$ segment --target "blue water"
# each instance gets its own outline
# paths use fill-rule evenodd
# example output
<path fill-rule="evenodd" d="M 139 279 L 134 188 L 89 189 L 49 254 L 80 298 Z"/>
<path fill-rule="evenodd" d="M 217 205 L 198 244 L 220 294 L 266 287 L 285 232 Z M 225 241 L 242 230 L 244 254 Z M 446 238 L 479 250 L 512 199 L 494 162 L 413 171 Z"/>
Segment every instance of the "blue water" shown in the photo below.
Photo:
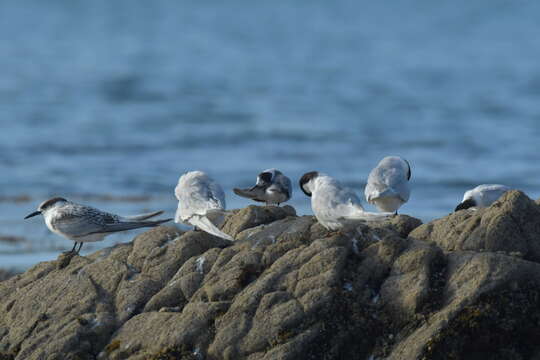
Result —
<path fill-rule="evenodd" d="M 23 240 L 13 243 L 0 240 L 0 263 L 22 266 L 53 257 L 56 251 L 71 248 L 72 244 L 49 233 L 39 219 L 22 220 L 38 203 L 52 195 L 60 195 L 123 214 L 163 208 L 172 217 L 176 206 L 173 190 L 179 176 L 187 170 L 203 169 L 220 182 L 226 191 L 229 209 L 249 204 L 232 193 L 233 186 L 250 186 L 261 169 L 277 167 L 296 181 L 305 171 L 325 171 L 362 193 L 368 173 L 384 155 L 395 154 L 408 158 L 413 168 L 411 200 L 401 211 L 426 220 L 448 214 L 460 200 L 464 191 L 480 183 L 501 183 L 522 189 L 534 198 L 540 197 L 540 157 L 537 146 L 540 133 L 540 42 L 539 1 L 470 1 L 434 2 L 425 0 L 384 2 L 350 1 L 153 1 L 12 1 L 0 1 L 0 236 L 20 236 Z M 291 203 L 301 213 L 310 213 L 309 200 L 297 188 Z M 87 251 L 130 239 L 136 232 L 111 237 L 102 243 L 85 245 Z"/>

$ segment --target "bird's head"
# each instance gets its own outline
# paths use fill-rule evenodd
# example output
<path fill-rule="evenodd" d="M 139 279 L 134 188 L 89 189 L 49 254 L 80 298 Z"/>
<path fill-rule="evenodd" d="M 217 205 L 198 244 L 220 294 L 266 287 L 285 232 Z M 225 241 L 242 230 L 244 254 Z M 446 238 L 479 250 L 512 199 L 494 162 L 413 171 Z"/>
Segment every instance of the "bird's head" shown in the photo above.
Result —
<path fill-rule="evenodd" d="M 257 176 L 256 185 L 259 186 L 269 185 L 273 183 L 277 175 L 281 174 L 280 170 L 274 169 L 267 169 L 262 172 Z"/>
<path fill-rule="evenodd" d="M 24 219 L 28 219 L 28 218 L 43 214 L 59 205 L 66 203 L 67 201 L 66 199 L 59 197 L 54 197 L 43 202 L 38 206 L 37 211 L 34 212 L 26 216 Z"/>
<path fill-rule="evenodd" d="M 312 171 L 304 174 L 299 181 L 299 184 L 301 189 L 308 197 L 312 196 L 314 181 L 319 175 L 320 174 L 316 171 Z"/>

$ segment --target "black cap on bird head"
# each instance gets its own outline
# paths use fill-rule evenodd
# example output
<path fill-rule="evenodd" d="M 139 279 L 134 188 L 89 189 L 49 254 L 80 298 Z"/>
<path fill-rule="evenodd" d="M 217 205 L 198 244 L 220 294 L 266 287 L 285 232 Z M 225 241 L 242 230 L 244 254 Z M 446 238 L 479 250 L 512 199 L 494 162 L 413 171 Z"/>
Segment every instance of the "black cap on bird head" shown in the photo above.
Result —
<path fill-rule="evenodd" d="M 474 207 L 477 205 L 474 199 L 470 198 L 462 202 L 456 207 L 454 211 L 456 212 L 460 210 L 467 209 L 473 207 Z"/>
<path fill-rule="evenodd" d="M 318 176 L 320 174 L 316 171 L 313 171 L 306 173 L 300 178 L 299 183 L 301 190 L 309 197 L 313 196 L 310 190 L 305 188 L 304 185 L 305 185 Z"/>
<path fill-rule="evenodd" d="M 263 183 L 271 183 L 273 179 L 274 176 L 273 173 L 268 171 L 263 171 L 265 172 L 261 172 L 258 176 L 258 182 L 260 181 Z"/>
<path fill-rule="evenodd" d="M 39 205 L 38 210 L 28 215 L 23 219 L 26 219 L 39 215 L 59 202 L 66 202 L 67 200 L 61 197 L 54 197 L 43 202 Z"/>

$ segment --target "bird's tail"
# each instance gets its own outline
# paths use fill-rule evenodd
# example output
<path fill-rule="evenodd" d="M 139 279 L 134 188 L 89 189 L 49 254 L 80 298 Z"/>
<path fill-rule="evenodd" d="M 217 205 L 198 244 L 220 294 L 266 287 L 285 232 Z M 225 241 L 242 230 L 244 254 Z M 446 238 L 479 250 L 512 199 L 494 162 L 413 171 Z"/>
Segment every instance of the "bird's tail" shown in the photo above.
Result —
<path fill-rule="evenodd" d="M 130 216 L 124 216 L 123 219 L 125 219 L 127 221 L 143 221 L 159 215 L 163 214 L 164 211 L 162 210 L 159 211 Z"/>
<path fill-rule="evenodd" d="M 109 233 L 134 229 L 146 227 L 155 227 L 173 219 L 168 217 L 168 219 L 164 219 L 152 221 L 124 221 L 116 223 L 107 224 L 104 229 L 94 233 Z"/>
<path fill-rule="evenodd" d="M 203 216 L 193 216 L 189 221 L 192 225 L 208 233 L 213 235 L 227 240 L 234 241 L 234 238 L 218 229 L 207 217 Z"/>

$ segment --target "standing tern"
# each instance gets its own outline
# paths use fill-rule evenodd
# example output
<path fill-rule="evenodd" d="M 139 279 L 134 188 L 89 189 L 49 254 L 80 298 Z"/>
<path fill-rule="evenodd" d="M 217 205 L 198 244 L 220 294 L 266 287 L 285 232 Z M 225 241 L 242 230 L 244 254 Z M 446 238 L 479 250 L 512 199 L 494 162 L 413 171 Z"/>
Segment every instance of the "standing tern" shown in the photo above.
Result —
<path fill-rule="evenodd" d="M 303 175 L 299 182 L 300 187 L 305 194 L 311 198 L 311 205 L 315 216 L 322 226 L 329 230 L 337 230 L 348 224 L 357 220 L 382 220 L 394 214 L 390 213 L 378 213 L 366 212 L 361 205 L 358 196 L 350 189 L 341 185 L 338 181 L 325 174 L 314 171 Z"/>
<path fill-rule="evenodd" d="M 73 247 L 71 253 L 78 254 L 85 242 L 92 242 L 101 241 L 108 235 L 112 233 L 122 231 L 145 227 L 154 227 L 173 219 L 167 219 L 152 221 L 145 221 L 148 219 L 154 217 L 163 213 L 163 211 L 125 217 L 113 214 L 88 206 L 75 203 L 60 197 L 55 197 L 41 203 L 36 211 L 26 216 L 25 219 L 39 215 L 43 215 L 46 225 L 51 231 L 75 242 Z M 75 250 L 78 243 L 80 244 L 77 252 Z"/>
<path fill-rule="evenodd" d="M 409 181 L 411 177 L 411 169 L 409 163 L 405 159 L 395 156 L 389 156 L 382 159 L 376 167 L 370 172 L 364 194 L 368 203 L 373 204 L 381 211 L 388 212 L 395 212 L 397 215 L 397 210 L 409 200 L 410 192 Z"/>
<path fill-rule="evenodd" d="M 234 240 L 231 236 L 223 232 L 214 225 L 206 216 L 213 212 L 222 213 L 226 208 L 225 200 L 225 196 L 221 186 L 202 171 L 191 171 L 181 176 L 175 189 L 175 195 L 179 202 L 175 218 L 175 222 L 182 223 L 193 226 L 215 236 L 232 241 Z"/>
<path fill-rule="evenodd" d="M 234 193 L 242 197 L 248 198 L 260 202 L 265 202 L 267 206 L 277 204 L 278 206 L 291 198 L 292 194 L 291 180 L 280 171 L 272 168 L 262 171 L 257 177 L 255 186 L 245 189 L 233 188 Z"/>

